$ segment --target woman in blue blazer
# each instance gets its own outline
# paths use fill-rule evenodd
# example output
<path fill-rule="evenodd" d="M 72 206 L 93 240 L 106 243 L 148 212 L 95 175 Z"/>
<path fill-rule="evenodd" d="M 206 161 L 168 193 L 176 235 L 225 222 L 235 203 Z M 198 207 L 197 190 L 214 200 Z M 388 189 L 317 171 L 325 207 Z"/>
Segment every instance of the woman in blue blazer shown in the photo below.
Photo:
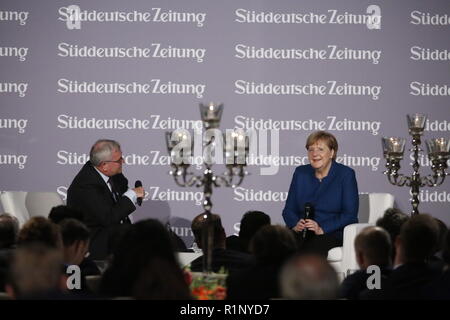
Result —
<path fill-rule="evenodd" d="M 357 216 L 359 204 L 357 183 L 354 170 L 335 161 L 338 148 L 337 139 L 331 134 L 324 131 L 318 131 L 311 134 L 306 141 L 306 147 L 310 164 L 297 167 L 294 173 L 283 213 L 283 217 L 287 226 L 295 232 L 302 243 L 302 249 L 325 255 L 333 247 L 342 245 L 343 231 L 344 227 L 350 224 L 358 222 Z M 314 215 L 312 219 L 305 219 L 305 206 L 314 208 Z M 314 236 L 303 239 L 304 229 L 312 232 Z"/>

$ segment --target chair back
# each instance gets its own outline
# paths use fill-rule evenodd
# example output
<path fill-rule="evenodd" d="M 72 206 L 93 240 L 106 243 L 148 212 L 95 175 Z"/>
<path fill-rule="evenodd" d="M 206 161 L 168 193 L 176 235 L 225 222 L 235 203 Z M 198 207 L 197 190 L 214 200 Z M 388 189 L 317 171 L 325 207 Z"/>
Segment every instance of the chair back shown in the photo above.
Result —
<path fill-rule="evenodd" d="M 383 216 L 385 211 L 390 208 L 394 208 L 394 195 L 387 193 L 369 193 L 369 216 L 368 223 L 375 224 L 377 220 Z"/>
<path fill-rule="evenodd" d="M 0 198 L 4 211 L 16 217 L 18 220 L 20 229 L 31 217 L 40 216 L 48 217 L 50 210 L 55 206 L 61 205 L 65 204 L 57 192 L 36 192 L 14 191 L 2 191 L 0 194 Z"/>
<path fill-rule="evenodd" d="M 25 201 L 25 205 L 28 211 L 30 218 L 35 216 L 39 216 L 48 217 L 51 209 L 56 206 L 63 205 L 64 203 L 58 193 L 54 192 L 28 192 Z"/>
<path fill-rule="evenodd" d="M 342 257 L 342 271 L 348 275 L 348 273 L 359 269 L 356 258 L 354 247 L 354 240 L 359 232 L 366 227 L 375 225 L 378 218 L 382 217 L 387 209 L 394 207 L 394 195 L 387 193 L 371 193 L 367 194 L 363 194 L 359 195 L 359 210 L 358 215 L 359 223 L 352 225 L 352 227 L 344 229 Z"/>
<path fill-rule="evenodd" d="M 0 200 L 2 204 L 4 212 L 16 217 L 19 223 L 19 227 L 20 229 L 24 223 L 29 220 L 29 214 L 27 209 L 25 205 L 25 201 L 27 192 L 21 191 L 2 191 L 0 194 Z"/>

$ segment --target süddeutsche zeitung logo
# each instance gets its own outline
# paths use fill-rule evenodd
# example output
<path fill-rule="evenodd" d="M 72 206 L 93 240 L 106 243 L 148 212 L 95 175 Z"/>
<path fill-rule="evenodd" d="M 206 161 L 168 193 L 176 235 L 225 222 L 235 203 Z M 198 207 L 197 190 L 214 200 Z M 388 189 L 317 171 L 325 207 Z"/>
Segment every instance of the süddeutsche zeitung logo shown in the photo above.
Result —
<path fill-rule="evenodd" d="M 28 83 L 7 82 L 1 82 L 0 85 L 0 93 L 9 94 L 16 94 L 20 97 L 25 97 L 28 87 Z"/>
<path fill-rule="evenodd" d="M 275 191 L 269 190 L 257 190 L 250 188 L 250 189 L 242 187 L 237 187 L 233 189 L 234 193 L 233 201 L 242 202 L 246 202 L 250 201 L 259 202 L 286 202 L 288 192 Z"/>
<path fill-rule="evenodd" d="M 137 83 L 139 82 L 123 83 L 117 82 L 109 83 L 93 81 L 81 81 L 62 78 L 57 81 L 57 92 L 62 93 L 101 94 L 149 94 L 172 95 L 176 95 L 180 94 L 187 95 L 193 95 L 198 98 L 202 98 L 206 88 L 206 84 L 194 83 L 180 83 L 169 81 L 164 81 L 160 79 L 152 79 L 147 83 Z"/>
<path fill-rule="evenodd" d="M 360 61 L 369 62 L 373 64 L 379 64 L 382 50 L 356 49 L 345 47 L 340 47 L 336 45 L 329 45 L 325 48 L 321 49 L 313 48 L 287 48 L 257 47 L 244 44 L 237 44 L 235 47 L 235 57 L 239 59 L 272 60 L 319 60 L 323 61 L 328 60 L 335 60 L 339 61 L 343 60 L 354 61 Z"/>
<path fill-rule="evenodd" d="M 423 83 L 418 81 L 414 81 L 410 83 L 410 94 L 414 96 L 450 96 L 450 86 L 446 84 L 437 84 Z"/>
<path fill-rule="evenodd" d="M 426 155 L 422 153 L 420 153 L 418 158 L 418 162 L 421 167 L 431 167 L 432 163 Z M 409 157 L 411 161 L 409 164 L 412 166 L 414 165 L 414 161 L 415 161 L 413 152 L 411 153 Z M 447 162 L 447 165 L 450 166 L 450 158 Z"/>
<path fill-rule="evenodd" d="M 414 61 L 450 61 L 450 50 L 446 49 L 441 50 L 437 49 L 425 48 L 418 46 L 413 46 L 410 50 L 411 54 L 410 59 Z"/>
<path fill-rule="evenodd" d="M 146 201 L 150 200 L 154 201 L 187 202 L 194 203 L 198 206 L 202 205 L 203 199 L 203 192 L 197 191 L 184 191 L 173 190 L 169 188 L 168 189 L 164 189 L 159 186 L 150 186 L 146 188 L 145 196 L 143 200 Z M 57 192 L 63 200 L 67 200 L 67 186 L 57 186 Z"/>
<path fill-rule="evenodd" d="M 448 14 L 433 14 L 429 12 L 424 12 L 417 10 L 415 10 L 411 12 L 410 16 L 411 18 L 410 23 L 414 25 L 433 26 L 449 26 L 450 24 L 450 15 Z"/>
<path fill-rule="evenodd" d="M 250 155 L 247 160 L 248 165 L 262 166 L 281 167 L 287 167 L 305 165 L 309 164 L 308 156 L 299 156 L 289 155 L 285 156 L 281 155 Z M 381 159 L 380 157 L 363 156 L 344 154 L 342 155 L 338 155 L 335 162 L 341 163 L 348 166 L 355 167 L 364 167 L 368 168 L 372 171 L 378 171 Z"/>
<path fill-rule="evenodd" d="M 24 169 L 27 161 L 28 155 L 10 154 L 0 154 L 0 165 L 2 166 L 9 165 L 16 166 L 20 169 Z"/>
<path fill-rule="evenodd" d="M 427 189 L 423 190 L 421 190 L 419 194 L 419 199 L 421 203 L 426 203 L 424 202 L 433 203 L 446 203 L 450 202 L 450 192 L 444 191 L 446 190 L 440 191 L 431 191 Z"/>
<path fill-rule="evenodd" d="M 62 42 L 58 44 L 58 56 L 66 58 L 139 58 L 170 59 L 180 59 L 193 60 L 199 63 L 203 63 L 206 53 L 206 48 L 192 48 L 180 47 L 158 43 L 151 43 L 149 47 L 110 47 L 84 46 Z"/>
<path fill-rule="evenodd" d="M 206 13 L 198 12 L 187 12 L 183 11 L 169 10 L 159 7 L 155 7 L 148 11 L 139 11 L 135 10 L 131 11 L 112 11 L 90 10 L 83 10 L 77 5 L 72 5 L 65 7 L 60 7 L 58 11 L 59 15 L 58 20 L 65 22 L 67 27 L 69 30 L 80 29 L 85 22 L 108 23 L 114 22 L 119 23 L 147 23 L 151 22 L 156 23 L 180 23 L 191 24 L 199 28 L 203 27 L 206 19 Z"/>
<path fill-rule="evenodd" d="M 162 165 L 170 165 L 170 157 L 161 155 L 160 151 L 151 151 L 147 154 L 138 154 L 132 153 L 125 155 L 123 155 L 124 161 L 126 165 L 137 166 Z M 57 159 L 56 163 L 59 165 L 82 165 L 86 163 L 89 159 L 89 155 L 85 153 L 81 153 L 65 150 L 58 150 L 56 155 Z"/>
<path fill-rule="evenodd" d="M 446 120 L 431 120 L 427 119 L 425 125 L 425 131 L 436 132 L 446 132 L 450 131 L 450 121 Z"/>
<path fill-rule="evenodd" d="M 28 119 L 5 118 L 0 118 L 0 129 L 15 129 L 21 134 L 25 133 L 25 129 L 26 129 L 28 123 Z"/>
<path fill-rule="evenodd" d="M 0 57 L 12 57 L 16 58 L 21 62 L 25 61 L 28 53 L 29 48 L 25 47 L 0 47 Z"/>
<path fill-rule="evenodd" d="M 275 24 L 313 24 L 348 25 L 363 25 L 370 29 L 381 29 L 381 8 L 377 5 L 370 5 L 367 8 L 365 13 L 358 13 L 342 12 L 332 8 L 325 13 L 320 13 L 308 12 L 304 13 L 300 12 L 284 12 L 262 11 L 249 10 L 241 8 L 235 10 L 235 22 L 242 23 Z"/>
<path fill-rule="evenodd" d="M 367 96 L 374 100 L 378 100 L 381 94 L 382 86 L 357 84 L 342 83 L 332 80 L 326 82 L 326 84 L 317 84 L 313 83 L 301 84 L 292 83 L 288 84 L 279 84 L 268 82 L 257 82 L 242 80 L 235 80 L 235 93 L 241 95 L 291 95 L 314 96 Z"/>
<path fill-rule="evenodd" d="M 29 16 L 29 12 L 25 11 L 4 11 L 0 10 L 0 21 L 16 21 L 18 22 L 20 26 L 22 26 L 26 25 L 27 20 Z"/>
<path fill-rule="evenodd" d="M 327 116 L 325 120 L 315 120 L 311 119 L 299 120 L 288 120 L 260 119 L 238 115 L 234 119 L 237 128 L 241 129 L 272 130 L 295 131 L 317 131 L 319 130 L 334 131 L 369 132 L 373 135 L 378 135 L 381 124 L 380 121 L 361 120 L 342 118 L 337 117 L 339 116 L 331 115 Z"/>
<path fill-rule="evenodd" d="M 88 129 L 111 130 L 164 130 L 187 129 L 192 129 L 201 130 L 203 126 L 202 122 L 198 120 L 179 119 L 170 117 L 164 118 L 160 115 L 154 114 L 150 115 L 149 119 L 136 119 L 138 118 L 120 119 L 116 118 L 110 119 L 91 117 L 91 118 L 67 115 L 68 114 L 61 114 L 57 116 L 57 128 L 62 129 Z"/>

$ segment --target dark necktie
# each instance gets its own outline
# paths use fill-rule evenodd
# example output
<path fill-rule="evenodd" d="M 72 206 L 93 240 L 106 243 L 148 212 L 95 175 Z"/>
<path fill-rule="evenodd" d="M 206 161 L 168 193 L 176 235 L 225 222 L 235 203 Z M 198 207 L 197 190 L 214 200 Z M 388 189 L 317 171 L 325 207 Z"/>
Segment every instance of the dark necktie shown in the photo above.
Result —
<path fill-rule="evenodd" d="M 108 184 L 109 184 L 111 188 L 111 192 L 114 200 L 114 203 L 117 203 L 119 198 L 118 194 L 115 189 L 114 184 L 111 178 L 108 179 Z"/>
<path fill-rule="evenodd" d="M 118 203 L 119 198 L 119 194 L 114 186 L 113 180 L 110 177 L 108 180 L 109 185 L 110 183 L 112 195 L 114 200 L 114 203 Z M 119 222 L 122 224 L 131 224 L 130 218 L 126 217 Z"/>

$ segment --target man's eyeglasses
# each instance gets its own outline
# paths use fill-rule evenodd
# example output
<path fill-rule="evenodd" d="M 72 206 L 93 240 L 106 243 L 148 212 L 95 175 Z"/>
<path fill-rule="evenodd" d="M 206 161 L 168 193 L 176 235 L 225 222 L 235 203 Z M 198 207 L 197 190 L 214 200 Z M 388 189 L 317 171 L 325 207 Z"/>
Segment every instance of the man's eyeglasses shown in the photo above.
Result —
<path fill-rule="evenodd" d="M 102 161 L 105 162 L 113 162 L 119 164 L 123 163 L 124 159 L 125 158 L 121 157 L 117 160 L 112 160 Z"/>

